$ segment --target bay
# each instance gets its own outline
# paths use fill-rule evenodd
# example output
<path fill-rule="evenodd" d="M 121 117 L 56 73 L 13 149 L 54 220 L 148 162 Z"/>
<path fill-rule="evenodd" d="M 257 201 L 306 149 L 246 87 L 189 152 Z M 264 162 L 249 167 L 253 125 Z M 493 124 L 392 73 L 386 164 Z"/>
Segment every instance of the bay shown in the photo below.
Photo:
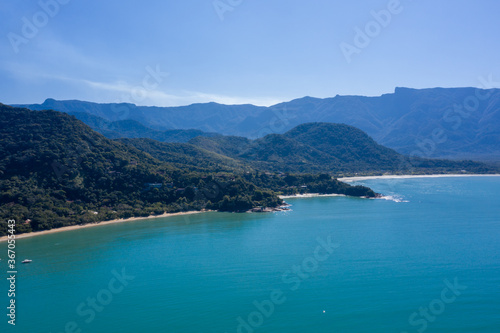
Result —
<path fill-rule="evenodd" d="M 2 332 L 335 332 L 500 332 L 500 207 L 497 192 L 500 187 L 500 177 L 463 177 L 453 178 L 377 179 L 357 182 L 386 195 L 386 201 L 343 197 L 288 198 L 292 211 L 261 214 L 206 213 L 123 223 L 19 239 L 16 248 L 18 261 L 27 258 L 34 260 L 31 264 L 19 265 L 16 287 L 16 328 L 9 326 L 5 314 L 0 325 Z M 7 272 L 6 243 L 0 243 L 0 271 Z M 1 293 L 6 295 L 9 286 L 6 279 L 1 279 Z"/>

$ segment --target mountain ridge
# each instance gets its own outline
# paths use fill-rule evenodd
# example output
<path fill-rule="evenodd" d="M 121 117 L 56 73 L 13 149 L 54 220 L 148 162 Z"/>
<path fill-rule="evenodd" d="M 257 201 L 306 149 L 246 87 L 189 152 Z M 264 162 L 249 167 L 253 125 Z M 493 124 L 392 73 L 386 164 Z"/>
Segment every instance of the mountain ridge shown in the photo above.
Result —
<path fill-rule="evenodd" d="M 329 173 L 335 175 L 380 174 L 386 173 L 397 174 L 461 173 L 467 172 L 478 173 L 488 173 L 495 172 L 496 167 L 471 161 L 454 161 L 434 159 L 426 159 L 415 156 L 411 157 L 402 155 L 391 149 L 383 146 L 374 141 L 370 136 L 361 130 L 352 126 L 344 124 L 322 123 L 309 123 L 299 125 L 283 134 L 269 134 L 262 138 L 251 140 L 245 138 L 230 136 L 198 137 L 191 139 L 188 143 L 203 149 L 227 156 L 231 158 L 249 163 L 257 169 L 267 170 L 272 172 L 317 173 Z"/>
<path fill-rule="evenodd" d="M 57 101 L 49 98 L 42 104 L 21 105 L 36 110 L 49 108 L 64 112 L 84 112 L 96 115 L 110 121 L 132 119 L 153 130 L 190 129 L 226 135 L 241 136 L 254 139 L 273 133 L 281 134 L 302 123 L 317 122 L 343 123 L 357 127 L 364 131 L 379 143 L 404 154 L 418 154 L 422 157 L 437 158 L 500 160 L 500 89 L 458 88 L 432 88 L 418 89 L 398 87 L 393 92 L 379 96 L 339 95 L 327 98 L 304 97 L 266 107 L 255 106 L 250 104 L 234 105 L 227 105 L 215 103 L 201 103 L 177 107 L 143 107 L 132 104 L 104 104 L 76 101 Z M 433 133 L 437 130 L 442 131 L 446 140 L 439 142 L 433 142 Z"/>

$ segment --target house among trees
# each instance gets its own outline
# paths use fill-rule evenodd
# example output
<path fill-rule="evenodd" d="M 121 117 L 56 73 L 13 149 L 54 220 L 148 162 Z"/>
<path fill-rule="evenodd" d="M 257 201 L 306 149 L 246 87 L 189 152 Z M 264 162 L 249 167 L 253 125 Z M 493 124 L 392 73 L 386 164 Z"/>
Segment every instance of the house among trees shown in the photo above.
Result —
<path fill-rule="evenodd" d="M 154 188 L 162 188 L 163 184 L 161 183 L 145 183 L 144 186 L 145 184 L 145 189 L 148 190 Z"/>

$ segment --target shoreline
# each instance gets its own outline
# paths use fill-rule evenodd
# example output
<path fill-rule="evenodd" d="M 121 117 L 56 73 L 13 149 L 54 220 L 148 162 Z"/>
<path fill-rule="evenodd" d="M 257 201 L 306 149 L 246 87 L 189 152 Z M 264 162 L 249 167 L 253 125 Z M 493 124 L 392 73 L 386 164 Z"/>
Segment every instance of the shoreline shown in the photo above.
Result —
<path fill-rule="evenodd" d="M 16 239 L 28 238 L 38 236 L 62 232 L 88 228 L 107 225 L 121 223 L 169 217 L 196 214 L 210 212 L 210 210 L 204 210 L 200 211 L 194 211 L 171 213 L 165 213 L 161 215 L 153 215 L 146 217 L 135 217 L 124 219 L 118 219 L 80 225 L 69 226 L 47 230 L 33 232 L 16 235 Z M 374 179 L 401 179 L 424 178 L 453 177 L 498 177 L 500 174 L 434 174 L 430 175 L 393 175 L 371 176 L 359 176 L 338 178 L 337 180 L 348 183 L 351 182 Z M 299 198 L 329 197 L 346 196 L 342 194 L 333 194 L 305 193 L 307 194 L 287 195 L 278 196 L 282 199 Z M 0 236 L 0 242 L 4 242 L 8 240 L 8 236 Z"/>
<path fill-rule="evenodd" d="M 403 179 L 426 178 L 455 177 L 496 177 L 500 176 L 500 174 L 431 174 L 429 175 L 391 175 L 369 176 L 361 176 L 347 177 L 337 178 L 338 181 L 346 182 L 347 183 L 365 180 L 380 179 Z M 327 197 L 347 196 L 343 194 L 331 194 L 309 193 L 304 194 L 288 195 L 281 195 L 278 197 L 282 199 L 299 198 Z"/>
<path fill-rule="evenodd" d="M 370 176 L 364 176 L 344 177 L 336 179 L 343 182 L 352 182 L 364 180 L 377 179 L 402 179 L 425 178 L 429 178 L 452 177 L 496 177 L 500 176 L 500 174 L 432 174 L 428 175 L 392 175 Z"/>
<path fill-rule="evenodd" d="M 300 198 L 304 198 L 323 197 L 330 197 L 343 196 L 347 196 L 343 194 L 330 194 L 310 193 L 304 193 L 306 194 L 287 195 L 280 195 L 279 198 L 281 199 Z"/>
<path fill-rule="evenodd" d="M 161 218 L 177 216 L 196 214 L 210 212 L 210 210 L 203 210 L 201 211 L 194 211 L 171 213 L 166 213 L 159 215 L 153 215 L 146 217 L 133 217 L 125 219 L 118 219 L 106 221 L 91 223 L 80 225 L 66 226 L 64 227 L 47 230 L 33 232 L 20 234 L 15 237 L 16 240 L 24 238 L 28 238 L 38 236 L 56 233 L 68 231 L 83 229 L 99 226 L 121 223 Z M 8 236 L 0 236 L 0 243 L 8 240 Z"/>

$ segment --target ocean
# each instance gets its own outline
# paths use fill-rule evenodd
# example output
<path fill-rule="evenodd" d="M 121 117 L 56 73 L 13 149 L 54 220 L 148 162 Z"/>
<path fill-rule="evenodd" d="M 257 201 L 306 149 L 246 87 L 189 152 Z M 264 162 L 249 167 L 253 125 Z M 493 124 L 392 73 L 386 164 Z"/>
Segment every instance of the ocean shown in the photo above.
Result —
<path fill-rule="evenodd" d="M 500 177 L 463 177 L 455 178 L 379 179 L 357 181 L 385 195 L 385 199 L 365 199 L 345 197 L 286 198 L 292 209 L 285 212 L 244 214 L 212 212 L 107 225 L 17 240 L 16 326 L 9 326 L 7 314 L 9 282 L 5 277 L 0 283 L 3 316 L 0 332 L 197 332 L 302 332 L 369 332 L 373 333 L 432 332 L 500 332 Z M 0 269 L 7 278 L 7 245 L 0 242 Z M 29 264 L 19 263 L 26 258 L 34 260 Z"/>

